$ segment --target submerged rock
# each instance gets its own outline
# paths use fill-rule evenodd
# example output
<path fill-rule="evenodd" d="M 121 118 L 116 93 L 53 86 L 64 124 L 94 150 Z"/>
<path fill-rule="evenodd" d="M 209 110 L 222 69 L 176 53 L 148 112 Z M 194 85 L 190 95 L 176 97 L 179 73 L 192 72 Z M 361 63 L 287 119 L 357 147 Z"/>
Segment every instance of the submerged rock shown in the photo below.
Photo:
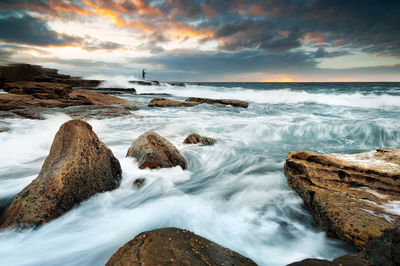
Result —
<path fill-rule="evenodd" d="M 227 99 L 218 99 L 200 98 L 191 97 L 186 99 L 186 102 L 195 102 L 207 104 L 212 104 L 229 105 L 235 107 L 247 108 L 248 107 L 248 103 L 244 101 Z"/>
<path fill-rule="evenodd" d="M 139 80 L 137 81 L 129 81 L 129 83 L 141 85 L 152 86 L 159 86 L 160 84 L 160 82 L 155 80 L 153 81 L 149 81 Z"/>
<path fill-rule="evenodd" d="M 253 261 L 237 253 L 189 231 L 176 228 L 163 228 L 141 233 L 132 240 L 119 249 L 109 260 L 106 264 L 107 266 L 118 265 L 256 265 Z"/>
<path fill-rule="evenodd" d="M 391 202 L 400 200 L 400 166 L 399 162 L 400 154 L 400 149 L 379 149 L 375 152 L 370 152 L 350 155 L 334 154 L 321 154 L 305 151 L 289 153 L 284 168 L 290 186 L 301 196 L 317 222 L 329 235 L 336 236 L 360 248 L 365 248 L 373 237 L 381 236 L 383 230 L 394 227 L 400 223 L 400 216 L 390 209 Z"/>
<path fill-rule="evenodd" d="M 192 102 L 180 101 L 172 100 L 164 98 L 153 98 L 148 105 L 150 107 L 192 107 L 200 104 L 201 103 Z"/>
<path fill-rule="evenodd" d="M 133 88 L 84 88 L 87 89 L 91 89 L 89 90 L 100 92 L 104 94 L 136 94 L 136 90 Z"/>
<path fill-rule="evenodd" d="M 216 140 L 212 138 L 208 137 L 201 136 L 195 133 L 194 133 L 186 137 L 186 138 L 183 143 L 188 144 L 198 144 L 207 145 L 211 145 L 215 144 Z"/>
<path fill-rule="evenodd" d="M 89 198 L 96 193 L 112 190 L 118 187 L 121 179 L 121 168 L 119 162 L 113 155 L 110 149 L 102 142 L 98 138 L 88 123 L 78 120 L 72 120 L 63 124 L 60 128 L 55 137 L 49 153 L 37 178 L 29 185 L 22 190 L 13 200 L 1 222 L 0 228 L 4 228 L 13 226 L 22 227 L 28 225 L 38 225 L 47 222 L 60 216 L 81 202 Z"/>
<path fill-rule="evenodd" d="M 139 178 L 135 180 L 133 184 L 136 188 L 141 188 L 144 184 L 145 182 L 145 178 Z"/>
<path fill-rule="evenodd" d="M 167 168 L 174 167 L 179 165 L 182 169 L 186 169 L 186 162 L 185 158 L 181 155 L 174 145 L 167 140 L 156 133 L 151 131 L 150 131 L 143 134 L 133 141 L 127 153 L 126 157 L 132 157 L 136 158 L 139 163 L 139 168 L 143 169 L 146 168 Z"/>

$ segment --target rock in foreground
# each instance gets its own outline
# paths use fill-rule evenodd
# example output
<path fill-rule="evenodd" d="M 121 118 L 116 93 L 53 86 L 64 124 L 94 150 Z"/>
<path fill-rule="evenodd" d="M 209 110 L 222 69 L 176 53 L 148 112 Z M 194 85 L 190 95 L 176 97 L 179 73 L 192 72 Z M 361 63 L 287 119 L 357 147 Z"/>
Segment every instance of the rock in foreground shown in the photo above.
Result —
<path fill-rule="evenodd" d="M 191 134 L 184 140 L 184 144 L 196 144 L 207 145 L 211 145 L 215 144 L 216 140 L 212 138 L 208 137 L 200 136 L 199 134 L 193 133 L 194 134 Z"/>
<path fill-rule="evenodd" d="M 362 254 L 360 253 L 356 253 L 358 254 L 351 254 L 342 256 L 332 261 L 317 259 L 306 259 L 299 262 L 292 263 L 287 266 L 368 266 L 370 265 L 367 258 Z"/>
<path fill-rule="evenodd" d="M 400 265 L 400 227 L 396 227 L 398 228 L 384 230 L 382 236 L 374 238 L 370 243 L 364 252 L 368 257 L 371 265 L 375 265 L 396 266 Z"/>
<path fill-rule="evenodd" d="M 107 263 L 106 266 L 119 265 L 141 265 L 145 266 L 160 265 L 256 265 L 253 261 L 235 252 L 210 241 L 189 231 L 176 228 L 164 228 L 145 232 L 138 235 L 132 240 L 119 249 L 110 259 Z"/>
<path fill-rule="evenodd" d="M 191 97 L 184 100 L 187 102 L 196 102 L 204 104 L 214 104 L 229 105 L 235 107 L 246 108 L 248 107 L 248 103 L 244 101 L 228 99 L 218 99 L 200 98 Z"/>
<path fill-rule="evenodd" d="M 336 236 L 360 248 L 365 248 L 373 237 L 381 236 L 383 230 L 400 224 L 400 216 L 391 210 L 391 205 L 400 199 L 400 149 L 379 149 L 375 152 L 362 153 L 353 155 L 331 154 L 321 154 L 305 151 L 289 153 L 284 168 L 290 186 L 300 195 L 318 223 L 329 235 Z"/>
<path fill-rule="evenodd" d="M 182 169 L 186 169 L 186 162 L 185 158 L 181 155 L 174 145 L 167 140 L 156 133 L 151 131 L 150 131 L 143 134 L 133 141 L 127 153 L 126 157 L 132 157 L 136 158 L 139 163 L 139 168 L 143 169 L 146 168 L 167 168 L 174 167 L 179 165 Z"/>
<path fill-rule="evenodd" d="M 101 142 L 93 131 L 90 125 L 85 122 L 78 120 L 72 120 L 63 124 L 55 136 L 50 152 L 46 159 L 38 176 L 31 184 L 26 187 L 14 198 L 1 223 L 0 228 L 4 228 L 13 226 L 22 227 L 28 225 L 39 225 L 49 221 L 60 216 L 81 202 L 87 199 L 97 193 L 115 189 L 119 185 L 121 178 L 121 168 L 119 162 L 113 155 L 110 149 L 105 144 Z"/>

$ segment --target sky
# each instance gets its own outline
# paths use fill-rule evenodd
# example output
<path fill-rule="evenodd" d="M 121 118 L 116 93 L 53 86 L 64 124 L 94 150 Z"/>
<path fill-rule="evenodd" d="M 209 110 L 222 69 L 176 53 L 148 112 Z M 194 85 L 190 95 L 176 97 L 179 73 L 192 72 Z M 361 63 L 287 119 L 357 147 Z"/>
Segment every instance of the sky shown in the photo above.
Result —
<path fill-rule="evenodd" d="M 143 68 L 147 69 L 149 79 L 168 81 L 308 82 L 341 81 L 400 81 L 400 1 L 369 0 L 223 0 L 84 0 L 0 0 L 0 64 L 17 63 L 37 64 L 60 69 L 61 73 L 85 77 L 108 76 L 139 76 Z"/>

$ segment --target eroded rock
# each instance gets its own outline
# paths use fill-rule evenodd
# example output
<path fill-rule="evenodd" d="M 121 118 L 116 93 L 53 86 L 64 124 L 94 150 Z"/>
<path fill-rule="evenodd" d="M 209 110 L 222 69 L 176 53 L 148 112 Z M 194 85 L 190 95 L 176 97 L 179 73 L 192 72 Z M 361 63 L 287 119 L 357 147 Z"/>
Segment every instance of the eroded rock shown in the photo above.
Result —
<path fill-rule="evenodd" d="M 163 98 L 153 98 L 148 105 L 150 107 L 192 107 L 200 104 L 201 103 L 192 102 L 180 101 Z"/>
<path fill-rule="evenodd" d="M 248 103 L 244 101 L 239 100 L 225 99 L 217 99 L 201 98 L 191 97 L 184 100 L 187 102 L 196 102 L 204 104 L 210 104 L 229 105 L 235 107 L 246 108 L 248 107 Z"/>
<path fill-rule="evenodd" d="M 216 140 L 212 138 L 208 137 L 201 136 L 198 134 L 194 133 L 192 134 L 191 134 L 187 137 L 185 139 L 183 143 L 188 144 L 196 144 L 207 145 L 211 145 L 215 144 Z"/>
<path fill-rule="evenodd" d="M 284 169 L 290 186 L 300 195 L 318 223 L 329 235 L 336 236 L 360 248 L 365 248 L 373 237 L 380 236 L 385 229 L 392 228 L 400 223 L 400 216 L 390 210 L 390 205 L 400 199 L 400 166 L 398 162 L 400 149 L 379 149 L 375 152 L 370 152 L 350 155 L 336 154 L 321 154 L 305 151 L 288 153 Z"/>
<path fill-rule="evenodd" d="M 370 243 L 364 252 L 368 257 L 371 265 L 388 266 L 395 266 L 400 265 L 400 226 L 395 228 L 389 229 L 384 230 L 382 236 L 372 239 Z"/>
<path fill-rule="evenodd" d="M 72 87 L 68 85 L 64 84 L 43 82 L 19 81 L 21 82 L 6 83 L 4 87 L 4 91 L 15 94 L 27 95 L 31 95 L 36 98 L 41 99 L 56 99 L 69 98 L 69 93 L 73 92 L 72 91 Z"/>
<path fill-rule="evenodd" d="M 49 153 L 37 178 L 29 185 L 22 190 L 13 200 L 1 222 L 0 228 L 4 228 L 13 226 L 22 227 L 29 225 L 39 225 L 49 221 L 58 217 L 88 198 L 97 193 L 115 189 L 119 185 L 121 178 L 121 168 L 119 162 L 113 155 L 110 149 L 103 143 L 98 138 L 88 123 L 78 120 L 72 120 L 63 124 L 60 128 L 55 137 Z"/>
<path fill-rule="evenodd" d="M 193 233 L 189 231 L 176 228 L 164 228 L 145 232 L 138 235 L 132 240 L 119 249 L 110 259 L 107 263 L 106 266 L 119 265 L 239 265 L 256 265 L 253 261 L 235 252 Z"/>
<path fill-rule="evenodd" d="M 151 131 L 150 131 L 143 134 L 133 141 L 127 153 L 126 157 L 132 157 L 136 158 L 139 163 L 139 168 L 143 169 L 146 168 L 167 168 L 174 167 L 179 165 L 182 169 L 186 169 L 186 162 L 185 158 L 181 155 L 175 146 L 167 140 L 156 133 Z"/>

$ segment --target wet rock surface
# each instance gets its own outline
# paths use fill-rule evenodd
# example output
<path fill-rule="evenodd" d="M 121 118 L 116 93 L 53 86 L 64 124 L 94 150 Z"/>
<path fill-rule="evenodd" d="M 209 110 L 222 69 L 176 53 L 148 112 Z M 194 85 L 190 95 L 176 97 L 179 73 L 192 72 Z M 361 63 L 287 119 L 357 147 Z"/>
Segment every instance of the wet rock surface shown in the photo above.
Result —
<path fill-rule="evenodd" d="M 211 145 L 215 144 L 216 140 L 212 138 L 208 137 L 201 136 L 198 134 L 194 133 L 192 134 L 191 134 L 187 137 L 185 139 L 183 143 L 186 144 L 196 144 L 207 145 Z"/>
<path fill-rule="evenodd" d="M 139 168 L 143 169 L 146 168 L 167 168 L 174 167 L 179 165 L 182 169 L 186 169 L 186 162 L 185 158 L 181 155 L 175 146 L 167 140 L 156 133 L 151 131 L 150 131 L 143 134 L 133 141 L 127 153 L 126 157 L 132 157 L 136 158 L 139 163 Z"/>
<path fill-rule="evenodd" d="M 14 94 L 31 95 L 36 98 L 41 99 L 55 99 L 68 98 L 70 93 L 72 92 L 72 87 L 65 84 L 44 82 L 40 82 L 20 81 L 21 82 L 6 83 L 4 87 L 4 91 Z"/>
<path fill-rule="evenodd" d="M 367 258 L 362 254 L 360 253 L 356 253 L 358 254 L 351 254 L 342 256 L 332 261 L 317 259 L 306 259 L 299 262 L 292 263 L 287 266 L 368 266 L 370 265 Z"/>
<path fill-rule="evenodd" d="M 187 102 L 196 102 L 204 104 L 210 104 L 229 105 L 235 107 L 246 108 L 248 107 L 248 103 L 244 101 L 239 100 L 225 99 L 219 99 L 199 98 L 191 97 L 184 100 Z"/>
<path fill-rule="evenodd" d="M 329 235 L 338 237 L 350 243 L 359 248 L 365 248 L 373 237 L 381 236 L 383 230 L 397 226 L 400 222 L 400 216 L 395 212 L 391 211 L 391 204 L 400 200 L 400 180 L 399 149 L 379 149 L 375 152 L 348 155 L 338 154 L 321 154 L 305 151 L 289 153 L 284 168 L 290 186 L 301 196 L 317 222 Z"/>
<path fill-rule="evenodd" d="M 382 236 L 374 238 L 367 247 L 364 252 L 368 257 L 371 265 L 388 266 L 395 266 L 400 265 L 400 226 L 392 229 L 388 229 L 384 230 Z"/>
<path fill-rule="evenodd" d="M 106 265 L 108 266 L 115 265 L 183 265 L 256 265 L 253 261 L 235 252 L 193 233 L 189 231 L 176 228 L 164 228 L 145 232 L 138 235 L 132 240 L 119 249 L 109 260 Z"/>
<path fill-rule="evenodd" d="M 49 154 L 46 159 L 38 176 L 32 183 L 23 189 L 13 200 L 1 222 L 0 228 L 13 227 L 11 226 L 21 227 L 32 225 L 36 226 L 49 221 L 58 217 L 88 198 L 97 193 L 112 190 L 118 187 L 121 179 L 121 168 L 118 161 L 113 155 L 110 149 L 103 143 L 98 138 L 88 123 L 78 120 L 72 120 L 63 124 L 60 128 L 55 137 Z"/>
<path fill-rule="evenodd" d="M 192 102 L 180 101 L 163 98 L 153 98 L 148 105 L 150 107 L 192 107 L 200 104 L 201 103 Z"/>
<path fill-rule="evenodd" d="M 93 91 L 98 92 L 105 94 L 125 94 L 123 93 L 132 94 L 136 94 L 136 89 L 132 88 L 82 88 L 84 89 L 88 89 Z"/>
<path fill-rule="evenodd" d="M 72 77 L 69 75 L 59 74 L 57 69 L 52 69 L 43 67 L 38 65 L 22 64 L 12 64 L 5 66 L 0 66 L 0 83 L 5 83 L 23 81 L 27 81 L 46 82 L 66 84 L 75 87 L 95 87 L 100 84 L 100 80 L 84 80 L 78 77 Z"/>

